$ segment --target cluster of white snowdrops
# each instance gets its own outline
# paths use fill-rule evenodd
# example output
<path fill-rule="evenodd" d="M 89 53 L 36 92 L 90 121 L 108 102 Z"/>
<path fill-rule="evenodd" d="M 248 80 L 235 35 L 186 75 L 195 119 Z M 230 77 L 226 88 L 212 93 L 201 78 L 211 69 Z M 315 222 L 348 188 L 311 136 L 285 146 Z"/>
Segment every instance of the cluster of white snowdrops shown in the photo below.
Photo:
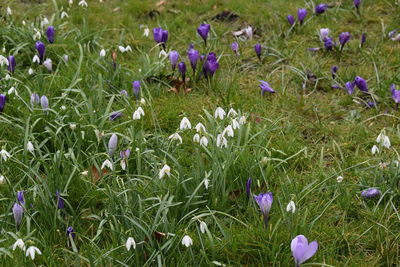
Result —
<path fill-rule="evenodd" d="M 21 239 L 17 239 L 15 243 L 14 243 L 12 248 L 14 252 L 17 248 L 18 248 L 25 252 L 27 258 L 28 257 L 30 256 L 33 261 L 34 259 L 36 254 L 42 255 L 42 252 L 35 246 L 30 246 L 27 248 L 26 249 L 25 242 Z"/>

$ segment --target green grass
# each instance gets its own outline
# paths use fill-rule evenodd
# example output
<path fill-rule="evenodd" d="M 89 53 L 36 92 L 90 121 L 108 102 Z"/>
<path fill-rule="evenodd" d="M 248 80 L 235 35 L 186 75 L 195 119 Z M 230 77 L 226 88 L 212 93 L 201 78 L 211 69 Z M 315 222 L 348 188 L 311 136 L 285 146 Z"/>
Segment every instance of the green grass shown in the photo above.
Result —
<path fill-rule="evenodd" d="M 1 6 L 0 55 L 15 55 L 18 67 L 10 80 L 0 80 L 0 93 L 5 93 L 14 85 L 19 95 L 8 95 L 4 112 L 0 113 L 0 146 L 13 156 L 7 161 L 0 160 L 0 174 L 7 178 L 0 188 L 0 261 L 5 266 L 79 266 L 212 266 L 219 262 L 228 266 L 294 266 L 289 243 L 294 237 L 301 234 L 319 243 L 318 251 L 304 266 L 399 266 L 400 172 L 394 161 L 399 159 L 399 117 L 389 90 L 390 83 L 399 83 L 399 43 L 387 39 L 388 32 L 398 27 L 399 6 L 392 1 L 363 0 L 360 16 L 349 1 L 343 1 L 320 16 L 311 15 L 316 2 L 295 0 L 168 1 L 157 16 L 147 15 L 156 8 L 157 1 L 88 1 L 89 8 L 80 8 L 76 0 L 71 7 L 64 1 L 6 1 Z M 172 72 L 168 59 L 159 59 L 159 50 L 152 38 L 152 28 L 160 26 L 170 31 L 166 50 L 177 50 L 186 63 L 191 78 L 191 69 L 185 53 L 191 42 L 203 54 L 212 51 L 220 57 L 220 68 L 211 80 L 202 79 L 190 85 L 192 90 L 189 94 L 171 92 L 172 83 L 166 76 L 179 78 L 178 71 Z M 228 148 L 220 148 L 215 145 L 217 135 L 230 123 L 229 119 L 214 120 L 214 110 L 220 106 L 227 111 L 232 107 L 248 120 L 228 141 Z M 323 46 L 317 34 L 320 28 L 329 28 L 336 43 L 341 32 L 348 31 L 353 37 L 340 54 L 338 51 L 310 53 L 307 48 Z M 334 64 L 340 66 L 336 82 L 342 86 L 359 75 L 367 80 L 372 95 L 366 97 L 359 92 L 349 96 L 345 90 L 330 89 L 334 82 L 329 71 Z M 244 191 L 248 177 L 253 178 L 252 193 L 274 192 L 274 200 L 266 230 L 258 206 Z M 44 67 L 31 62 L 35 53 L 34 28 L 40 29 L 47 48 L 45 55 L 53 60 L 53 72 L 49 73 Z M 179 123 L 185 115 L 195 125 L 201 121 L 206 127 L 210 144 L 205 148 L 193 143 L 194 130 L 179 131 Z M 11 214 L 17 191 L 25 190 L 25 214 L 18 230 Z M 43 252 L 32 261 L 19 249 L 11 251 L 16 238 L 23 238 L 26 246 L 35 245 Z M 288 14 L 296 15 L 297 8 L 307 7 L 309 14 L 304 25 L 291 28 L 285 19 Z M 45 16 L 56 29 L 56 42 L 49 45 L 39 24 Z M 388 149 L 378 145 L 380 152 L 372 156 L 371 149 L 378 135 L 384 128 L 393 145 Z M 50 109 L 46 115 L 39 106 L 30 107 L 31 92 L 49 97 Z M 197 26 L 204 22 L 210 23 L 212 29 L 207 49 L 196 32 Z M 247 25 L 254 26 L 253 40 L 235 39 L 231 33 Z M 221 22 L 210 19 L 223 10 L 231 10 L 240 16 L 235 22 Z M 106 159 L 115 162 L 114 167 L 95 182 L 92 167 L 98 169 Z M 380 188 L 382 197 L 364 201 L 359 192 L 369 187 Z M 131 84 L 133 80 L 141 80 L 144 105 L 135 101 Z M 112 66 L 111 54 L 119 45 L 131 45 L 133 52 L 121 54 L 118 50 L 116 70 Z M 258 80 L 267 80 L 278 93 L 261 97 Z M 108 140 L 114 132 L 118 135 L 118 146 L 114 158 L 107 154 Z M 120 167 L 119 151 L 131 148 L 126 170 Z M 159 172 L 165 163 L 171 167 L 171 176 L 158 179 Z M 263 45 L 262 63 L 258 61 L 253 48 L 257 42 Z M 56 190 L 60 191 L 65 203 L 65 210 L 57 210 Z M 132 114 L 141 105 L 146 113 L 141 120 L 132 120 Z M 126 251 L 125 243 L 130 236 L 136 240 L 137 248 Z M 193 246 L 187 248 L 180 243 L 185 234 L 193 238 Z M 372 96 L 377 102 L 377 108 L 368 108 L 357 102 L 370 101 Z M 233 41 L 239 42 L 240 56 L 235 56 L 229 47 Z M 178 131 L 184 141 L 181 145 L 167 138 Z M 73 226 L 77 235 L 74 240 L 66 238 L 67 226 Z M 286 206 L 292 199 L 297 207 L 295 214 L 286 212 Z M 124 117 L 110 122 L 109 114 L 120 110 Z M 364 48 L 358 47 L 362 32 L 368 33 Z M 33 155 L 26 149 L 28 140 L 36 147 Z M 207 223 L 207 233 L 200 233 L 200 221 Z M 146 38 L 140 25 L 147 25 L 151 35 Z M 14 11 L 11 18 L 5 14 L 7 5 Z M 309 72 L 317 76 L 315 82 L 306 79 Z M 67 11 L 69 18 L 60 19 L 61 10 Z M 98 56 L 103 47 L 108 52 L 104 58 Z M 118 94 L 122 90 L 128 90 L 128 98 Z M 0 76 L 5 77 L 7 70 L 3 65 Z M 210 179 L 208 190 L 204 185 L 204 178 Z M 36 72 L 32 77 L 27 74 L 30 67 Z M 70 55 L 67 64 L 62 59 L 64 54 Z M 340 175 L 345 179 L 340 183 L 335 179 Z M 392 163 L 384 168 L 379 165 L 384 162 Z"/>

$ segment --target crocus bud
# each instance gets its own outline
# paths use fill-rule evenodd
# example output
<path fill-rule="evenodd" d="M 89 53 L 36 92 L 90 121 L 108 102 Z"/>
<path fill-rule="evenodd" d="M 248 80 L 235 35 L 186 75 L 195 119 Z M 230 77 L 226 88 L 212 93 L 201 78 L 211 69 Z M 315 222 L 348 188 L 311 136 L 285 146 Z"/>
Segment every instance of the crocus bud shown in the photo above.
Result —
<path fill-rule="evenodd" d="M 264 81 L 260 80 L 261 84 L 260 83 L 261 92 L 262 96 L 264 96 L 266 92 L 271 93 L 275 93 L 275 90 L 271 88 L 269 83 Z"/>
<path fill-rule="evenodd" d="M 305 9 L 298 9 L 297 15 L 298 17 L 298 19 L 301 25 L 303 24 L 305 17 L 306 19 L 307 14 L 307 10 Z"/>
<path fill-rule="evenodd" d="M 208 36 L 210 29 L 210 24 L 202 24 L 198 27 L 197 31 L 198 33 L 204 41 L 206 45 Z"/>
<path fill-rule="evenodd" d="M 67 237 L 72 236 L 70 237 L 75 238 L 75 232 L 72 226 L 69 226 L 66 231 L 66 233 Z"/>
<path fill-rule="evenodd" d="M 273 194 L 270 192 L 264 194 L 262 193 L 257 196 L 255 194 L 254 198 L 257 203 L 259 206 L 264 218 L 264 222 L 266 227 L 267 227 L 268 221 L 268 217 L 273 201 Z"/>
<path fill-rule="evenodd" d="M 46 31 L 46 35 L 49 42 L 50 43 L 54 43 L 55 30 L 53 26 L 49 26 Z"/>
<path fill-rule="evenodd" d="M 381 193 L 379 189 L 375 188 L 371 188 L 364 190 L 361 192 L 361 196 L 366 199 L 374 198 L 381 195 Z"/>
<path fill-rule="evenodd" d="M 354 6 L 358 9 L 359 9 L 361 2 L 361 0 L 354 0 Z"/>
<path fill-rule="evenodd" d="M 44 43 L 40 42 L 42 41 L 37 41 L 35 46 L 37 51 L 39 55 L 40 60 L 43 61 L 46 49 Z"/>
<path fill-rule="evenodd" d="M 293 26 L 295 22 L 295 18 L 291 15 L 288 15 L 287 18 L 288 21 L 291 26 Z"/>
<path fill-rule="evenodd" d="M 207 55 L 206 61 L 203 66 L 203 72 L 206 78 L 207 77 L 212 77 L 219 67 L 219 64 L 216 57 L 215 53 L 212 52 Z"/>
<path fill-rule="evenodd" d="M 124 150 L 120 152 L 120 156 L 122 159 L 127 158 L 130 156 L 131 150 L 129 149 L 125 149 L 127 150 Z"/>
<path fill-rule="evenodd" d="M 8 59 L 9 64 L 7 68 L 9 72 L 14 73 L 16 65 L 15 57 L 13 56 L 9 56 Z"/>
<path fill-rule="evenodd" d="M 356 76 L 355 81 L 356 86 L 358 87 L 360 91 L 367 93 L 368 93 L 368 86 L 366 80 L 359 76 Z"/>
<path fill-rule="evenodd" d="M 178 69 L 182 76 L 182 79 L 185 83 L 185 79 L 186 71 L 187 71 L 185 63 L 183 61 L 178 64 Z"/>
<path fill-rule="evenodd" d="M 392 99 L 395 101 L 396 105 L 396 110 L 400 102 L 400 90 L 398 90 L 396 89 L 396 85 L 394 84 L 393 83 L 390 87 Z"/>
<path fill-rule="evenodd" d="M 315 13 L 317 14 L 321 14 L 325 12 L 327 10 L 328 6 L 327 4 L 318 4 L 315 9 Z"/>
<path fill-rule="evenodd" d="M 56 191 L 57 207 L 59 209 L 64 209 L 64 200 L 61 196 L 58 190 Z"/>
<path fill-rule="evenodd" d="M 49 58 L 47 58 L 43 63 L 43 64 L 47 69 L 50 73 L 52 70 L 52 60 Z"/>
<path fill-rule="evenodd" d="M 30 101 L 32 108 L 33 108 L 35 104 L 39 104 L 40 103 L 40 99 L 38 94 L 33 93 L 32 95 L 31 93 Z"/>
<path fill-rule="evenodd" d="M 197 64 L 198 59 L 199 61 L 200 56 L 199 51 L 196 50 L 192 48 L 190 48 L 187 53 L 191 66 L 193 70 L 193 72 L 195 72 Z"/>
<path fill-rule="evenodd" d="M 19 203 L 23 205 L 25 203 L 24 198 L 24 191 L 18 191 L 17 194 L 17 198 L 19 202 Z"/>
<path fill-rule="evenodd" d="M 353 94 L 355 85 L 356 85 L 355 82 L 348 82 L 345 84 L 346 88 L 346 89 L 349 95 Z"/>
<path fill-rule="evenodd" d="M 109 139 L 108 148 L 108 153 L 111 157 L 113 155 L 116 149 L 118 142 L 118 138 L 116 134 L 112 134 L 111 138 Z"/>
<path fill-rule="evenodd" d="M 23 207 L 17 203 L 14 203 L 14 205 L 12 209 L 15 222 L 15 223 L 17 226 L 18 227 L 21 223 L 23 215 Z"/>
<path fill-rule="evenodd" d="M 249 178 L 246 183 L 246 191 L 247 195 L 250 195 L 251 193 L 251 188 L 252 180 L 253 179 Z"/>
<path fill-rule="evenodd" d="M 367 38 L 366 33 L 362 33 L 361 40 L 361 47 L 363 47 L 366 40 L 366 36 Z"/>
<path fill-rule="evenodd" d="M 332 48 L 336 45 L 333 40 L 332 38 L 328 37 L 327 37 L 322 41 L 324 41 L 324 45 L 327 51 L 328 50 L 332 50 Z"/>
<path fill-rule="evenodd" d="M 2 94 L 0 94 L 0 113 L 3 112 L 5 106 L 6 100 L 6 96 Z"/>
<path fill-rule="evenodd" d="M 336 78 L 336 74 L 339 68 L 338 66 L 333 66 L 331 69 L 332 78 L 335 79 Z"/>
<path fill-rule="evenodd" d="M 239 46 L 237 42 L 235 42 L 231 44 L 231 48 L 234 53 L 238 56 L 239 54 Z"/>
<path fill-rule="evenodd" d="M 176 51 L 170 51 L 169 53 L 169 57 L 172 68 L 172 70 L 175 70 L 175 68 L 177 64 L 179 57 L 179 53 Z"/>
<path fill-rule="evenodd" d="M 156 41 L 159 45 L 160 43 L 165 50 L 165 46 L 168 39 L 168 31 L 164 30 L 160 27 L 158 28 L 154 28 L 153 31 L 153 36 L 155 41 Z"/>
<path fill-rule="evenodd" d="M 114 121 L 121 117 L 122 117 L 123 114 L 120 112 L 113 112 L 112 114 L 111 112 L 110 119 L 110 120 Z"/>
<path fill-rule="evenodd" d="M 42 109 L 47 113 L 47 112 L 49 105 L 48 99 L 47 97 L 43 95 L 40 100 Z"/>
<path fill-rule="evenodd" d="M 344 32 L 339 35 L 339 40 L 341 45 L 341 49 L 343 49 L 344 45 L 351 39 L 351 37 L 350 33 L 346 32 Z"/>
<path fill-rule="evenodd" d="M 134 93 L 136 100 L 138 100 L 140 95 L 141 88 L 140 87 L 140 81 L 137 80 L 132 83 Z"/>
<path fill-rule="evenodd" d="M 261 44 L 259 44 L 259 43 L 255 45 L 254 48 L 256 54 L 259 60 L 261 60 L 262 47 Z"/>

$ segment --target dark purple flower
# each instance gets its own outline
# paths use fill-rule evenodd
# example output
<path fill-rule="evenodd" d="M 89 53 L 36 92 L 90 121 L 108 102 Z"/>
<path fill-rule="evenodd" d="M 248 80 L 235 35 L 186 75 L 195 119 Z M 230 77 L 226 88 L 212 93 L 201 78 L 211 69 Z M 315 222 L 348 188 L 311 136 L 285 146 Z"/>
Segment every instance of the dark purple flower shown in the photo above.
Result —
<path fill-rule="evenodd" d="M 261 84 L 260 83 L 261 92 L 262 96 L 264 96 L 266 92 L 271 93 L 275 93 L 275 90 L 272 89 L 269 83 L 264 81 L 260 80 Z"/>
<path fill-rule="evenodd" d="M 182 76 L 182 80 L 185 82 L 186 73 L 187 69 L 185 64 L 183 61 L 178 64 L 178 69 Z"/>
<path fill-rule="evenodd" d="M 43 61 L 46 49 L 45 44 L 43 42 L 39 41 L 37 41 L 35 46 L 37 51 L 38 52 L 40 61 Z"/>
<path fill-rule="evenodd" d="M 247 195 L 250 195 L 251 193 L 251 188 L 252 180 L 253 179 L 249 178 L 246 183 L 246 191 Z"/>
<path fill-rule="evenodd" d="M 49 42 L 50 43 L 54 43 L 55 30 L 53 26 L 49 26 L 46 31 L 47 38 Z"/>
<path fill-rule="evenodd" d="M 237 42 L 235 42 L 231 44 L 231 48 L 234 53 L 238 56 L 239 54 L 239 46 Z"/>
<path fill-rule="evenodd" d="M 318 249 L 318 243 L 317 241 L 313 241 L 309 244 L 307 239 L 306 237 L 302 235 L 297 235 L 291 242 L 291 248 L 292 254 L 294 258 L 296 267 L 298 267 L 314 255 Z"/>
<path fill-rule="evenodd" d="M 19 202 L 19 203 L 23 205 L 25 203 L 24 198 L 24 191 L 18 191 L 17 194 L 17 198 Z"/>
<path fill-rule="evenodd" d="M 198 59 L 199 61 L 200 56 L 199 51 L 196 50 L 192 48 L 191 47 L 188 51 L 187 55 L 189 59 L 191 66 L 193 70 L 193 72 L 195 72 L 197 64 Z"/>
<path fill-rule="evenodd" d="M 175 68 L 178 62 L 179 57 L 179 53 L 176 51 L 170 51 L 169 53 L 169 57 L 172 68 L 172 70 L 175 70 Z"/>
<path fill-rule="evenodd" d="M 397 106 L 400 102 L 400 90 L 398 90 L 397 91 L 396 86 L 397 85 L 393 84 L 390 86 L 392 99 L 395 101 L 395 102 Z"/>
<path fill-rule="evenodd" d="M 114 121 L 119 118 L 122 117 L 123 114 L 120 112 L 113 112 L 112 114 L 111 112 L 110 119 L 110 120 Z"/>
<path fill-rule="evenodd" d="M 131 150 L 129 149 L 125 149 L 127 150 L 124 150 L 120 152 L 120 156 L 122 159 L 127 158 L 130 156 Z"/>
<path fill-rule="evenodd" d="M 72 236 L 70 237 L 75 238 L 75 232 L 72 226 L 69 226 L 66 231 L 66 233 L 67 237 Z"/>
<path fill-rule="evenodd" d="M 64 209 L 64 200 L 61 196 L 58 190 L 56 192 L 57 208 L 60 209 Z"/>
<path fill-rule="evenodd" d="M 338 66 L 333 66 L 331 69 L 332 78 L 335 79 L 336 77 L 337 72 L 339 68 Z"/>
<path fill-rule="evenodd" d="M 153 32 L 154 39 L 159 45 L 160 43 L 165 50 L 166 43 L 168 39 L 168 32 L 167 30 L 163 30 L 160 26 L 159 28 L 155 28 L 154 27 Z"/>
<path fill-rule="evenodd" d="M 254 47 L 255 52 L 257 56 L 259 59 L 260 60 L 261 60 L 262 48 L 261 44 L 256 44 Z"/>
<path fill-rule="evenodd" d="M 361 0 L 354 0 L 354 5 L 358 10 L 359 6 L 360 8 Z"/>
<path fill-rule="evenodd" d="M 327 50 L 332 50 L 332 48 L 336 45 L 331 37 L 325 37 L 323 41 L 324 41 L 324 45 Z"/>
<path fill-rule="evenodd" d="M 321 14 L 325 12 L 327 10 L 328 6 L 327 4 L 318 4 L 315 9 L 315 13 L 317 14 Z"/>
<path fill-rule="evenodd" d="M 356 86 L 358 87 L 360 91 L 367 93 L 368 93 L 368 86 L 366 80 L 365 80 L 361 77 L 360 76 L 356 76 L 355 81 Z"/>
<path fill-rule="evenodd" d="M 355 82 L 347 82 L 345 85 L 348 93 L 349 95 L 353 94 L 355 85 L 356 85 Z"/>
<path fill-rule="evenodd" d="M 0 94 L 0 113 L 3 112 L 6 102 L 6 95 Z"/>
<path fill-rule="evenodd" d="M 363 47 L 366 40 L 366 36 L 367 38 L 366 33 L 362 33 L 361 40 L 361 47 Z"/>
<path fill-rule="evenodd" d="M 208 36 L 210 29 L 210 24 L 202 24 L 198 27 L 197 31 L 200 36 L 201 36 L 205 43 L 206 45 Z"/>
<path fill-rule="evenodd" d="M 374 101 L 370 101 L 366 103 L 366 104 L 368 108 L 372 108 L 376 107 L 377 103 Z"/>
<path fill-rule="evenodd" d="M 8 58 L 9 64 L 7 68 L 9 72 L 14 73 L 16 65 L 16 61 L 14 56 L 9 56 Z"/>
<path fill-rule="evenodd" d="M 23 207 L 17 203 L 14 203 L 12 210 L 15 222 L 15 223 L 17 226 L 18 227 L 21 223 L 23 215 Z"/>
<path fill-rule="evenodd" d="M 307 14 L 307 10 L 305 9 L 298 9 L 297 15 L 298 17 L 298 19 L 301 25 L 303 24 L 305 17 L 306 19 Z"/>
<path fill-rule="evenodd" d="M 351 39 L 351 37 L 350 33 L 346 32 L 344 32 L 339 35 L 339 39 L 341 46 L 341 50 L 347 42 Z"/>
<path fill-rule="evenodd" d="M 137 80 L 132 83 L 134 93 L 136 100 L 139 99 L 141 90 L 141 85 L 139 80 Z"/>
<path fill-rule="evenodd" d="M 291 15 L 288 15 L 287 18 L 288 21 L 291 26 L 293 26 L 295 22 L 295 18 Z"/>
<path fill-rule="evenodd" d="M 381 195 L 381 193 L 379 189 L 375 188 L 371 188 L 364 190 L 361 192 L 361 196 L 364 198 L 368 199 L 370 198 L 374 198 Z"/>
<path fill-rule="evenodd" d="M 206 78 L 207 77 L 212 77 L 219 67 L 219 64 L 216 57 L 215 53 L 211 52 L 207 55 L 205 62 L 203 66 L 203 72 Z"/>
<path fill-rule="evenodd" d="M 30 101 L 32 108 L 33 108 L 35 104 L 39 104 L 40 103 L 40 99 L 38 94 L 33 93 L 32 95 L 31 93 Z"/>

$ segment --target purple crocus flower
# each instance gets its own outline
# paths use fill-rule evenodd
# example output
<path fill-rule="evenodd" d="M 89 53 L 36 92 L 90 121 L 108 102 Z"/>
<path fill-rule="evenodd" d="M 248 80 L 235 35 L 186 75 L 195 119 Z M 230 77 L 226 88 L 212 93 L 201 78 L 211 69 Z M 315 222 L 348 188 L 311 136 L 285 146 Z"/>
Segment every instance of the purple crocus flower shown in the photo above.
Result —
<path fill-rule="evenodd" d="M 64 209 L 64 200 L 61 196 L 58 190 L 56 191 L 57 207 L 59 209 Z"/>
<path fill-rule="evenodd" d="M 46 31 L 47 38 L 49 42 L 50 43 L 54 43 L 55 29 L 53 26 L 49 26 Z"/>
<path fill-rule="evenodd" d="M 116 134 L 112 134 L 111 138 L 109 139 L 108 148 L 108 153 L 111 157 L 113 155 L 116 149 L 118 142 L 118 138 Z"/>
<path fill-rule="evenodd" d="M 185 63 L 183 61 L 178 64 L 178 69 L 182 76 L 182 79 L 185 84 L 186 73 L 187 69 Z"/>
<path fill-rule="evenodd" d="M 18 227 L 21 223 L 23 215 L 23 207 L 17 203 L 14 203 L 12 210 L 15 222 L 15 223 L 17 226 Z"/>
<path fill-rule="evenodd" d="M 295 22 L 295 18 L 291 15 L 288 15 L 287 18 L 288 21 L 291 26 L 293 26 Z"/>
<path fill-rule="evenodd" d="M 207 55 L 206 60 L 203 66 L 203 72 L 206 78 L 207 77 L 212 77 L 219 67 L 219 64 L 217 60 L 216 54 L 212 52 L 211 52 Z"/>
<path fill-rule="evenodd" d="M 400 102 L 400 90 L 398 90 L 397 91 L 396 86 L 397 85 L 393 84 L 390 86 L 392 98 L 395 102 L 396 104 L 396 109 L 397 109 Z"/>
<path fill-rule="evenodd" d="M 247 195 L 250 195 L 251 193 L 251 188 L 252 180 L 253 179 L 249 178 L 246 183 L 246 191 Z"/>
<path fill-rule="evenodd" d="M 119 92 L 122 96 L 123 95 L 127 97 L 128 96 L 128 92 L 126 90 L 122 90 Z"/>
<path fill-rule="evenodd" d="M 331 89 L 342 89 L 342 87 L 341 86 L 337 84 L 333 84 L 331 87 Z"/>
<path fill-rule="evenodd" d="M 207 44 L 207 40 L 210 29 L 210 24 L 202 24 L 198 27 L 197 31 L 200 36 L 201 36 L 205 43 L 205 45 Z"/>
<path fill-rule="evenodd" d="M 307 239 L 306 237 L 302 235 L 297 235 L 291 242 L 291 248 L 292 254 L 294 258 L 296 267 L 298 267 L 303 263 L 309 259 L 315 254 L 318 249 L 318 243 L 317 241 L 313 241 L 309 244 Z"/>
<path fill-rule="evenodd" d="M 172 68 L 172 70 L 175 70 L 175 68 L 178 62 L 179 57 L 179 53 L 176 51 L 170 51 L 169 53 L 169 57 Z"/>
<path fill-rule="evenodd" d="M 273 201 L 273 194 L 270 192 L 266 193 L 260 193 L 258 196 L 254 195 L 254 198 L 261 210 L 266 228 L 267 228 L 268 222 L 268 217 Z"/>
<path fill-rule="evenodd" d="M 72 226 L 69 226 L 66 231 L 66 233 L 67 237 L 72 236 L 70 237 L 75 238 L 75 232 Z"/>
<path fill-rule="evenodd" d="M 47 113 L 47 112 L 49 105 L 48 98 L 44 95 L 43 95 L 40 100 L 42 109 Z"/>
<path fill-rule="evenodd" d="M 356 76 L 355 81 L 356 86 L 358 87 L 360 91 L 367 93 L 368 93 L 368 86 L 366 80 L 359 76 Z"/>
<path fill-rule="evenodd" d="M 17 194 L 17 198 L 20 204 L 23 204 L 21 205 L 25 204 L 24 197 L 24 191 L 18 191 Z"/>
<path fill-rule="evenodd" d="M 199 61 L 200 56 L 199 51 L 196 50 L 192 48 L 189 48 L 187 55 L 189 59 L 190 63 L 194 73 L 195 73 L 196 68 L 197 64 L 198 59 Z"/>
<path fill-rule="evenodd" d="M 341 46 L 341 50 L 342 50 L 344 46 L 351 38 L 351 36 L 349 32 L 344 32 L 339 35 L 339 39 Z"/>
<path fill-rule="evenodd" d="M 338 66 L 333 66 L 331 69 L 332 78 L 335 79 L 336 77 L 337 72 L 339 68 Z"/>
<path fill-rule="evenodd" d="M 315 13 L 317 14 L 321 14 L 325 12 L 327 10 L 328 6 L 327 4 L 318 4 L 315 9 Z"/>
<path fill-rule="evenodd" d="M 374 101 L 368 101 L 366 104 L 368 108 L 372 108 L 376 107 L 377 103 Z"/>
<path fill-rule="evenodd" d="M 239 54 L 239 46 L 237 42 L 235 42 L 231 44 L 231 48 L 234 53 L 238 56 Z"/>
<path fill-rule="evenodd" d="M 3 112 L 6 102 L 6 95 L 0 94 L 0 113 Z"/>
<path fill-rule="evenodd" d="M 259 43 L 255 45 L 254 48 L 256 54 L 259 60 L 261 60 L 262 48 L 261 43 L 260 45 Z"/>
<path fill-rule="evenodd" d="M 363 47 L 365 42 L 366 42 L 366 36 L 367 38 L 366 33 L 362 33 L 361 40 L 361 47 Z"/>
<path fill-rule="evenodd" d="M 322 48 L 316 47 L 318 48 L 309 48 L 308 50 L 311 52 L 316 52 L 320 50 Z"/>
<path fill-rule="evenodd" d="M 354 6 L 358 9 L 359 9 L 361 2 L 361 0 L 354 0 Z"/>
<path fill-rule="evenodd" d="M 305 9 L 298 9 L 297 15 L 298 17 L 298 19 L 301 25 L 302 25 L 307 15 L 307 10 Z"/>
<path fill-rule="evenodd" d="M 110 119 L 110 120 L 114 121 L 121 117 L 122 117 L 123 114 L 120 112 L 113 112 L 112 114 L 111 112 Z"/>
<path fill-rule="evenodd" d="M 140 96 L 141 86 L 139 85 L 141 85 L 139 80 L 137 80 L 132 83 L 134 93 L 136 100 L 138 100 Z"/>
<path fill-rule="evenodd" d="M 33 108 L 35 104 L 39 104 L 40 103 L 40 99 L 38 94 L 34 93 L 32 95 L 31 93 L 30 101 L 32 108 Z"/>
<path fill-rule="evenodd" d="M 37 52 L 38 52 L 40 61 L 43 61 L 46 49 L 45 44 L 43 42 L 39 41 L 38 42 L 37 41 L 35 45 Z"/>
<path fill-rule="evenodd" d="M 154 39 L 157 43 L 162 45 L 163 49 L 165 49 L 167 40 L 168 40 L 168 31 L 166 30 L 164 30 L 160 27 L 153 29 L 153 33 Z"/>
<path fill-rule="evenodd" d="M 355 82 L 347 82 L 345 85 L 347 91 L 349 95 L 353 94 L 355 85 L 356 85 Z"/>
<path fill-rule="evenodd" d="M 374 198 L 381 195 L 381 193 L 379 189 L 375 188 L 368 188 L 370 189 L 363 190 L 361 193 L 361 195 L 362 197 L 367 199 Z"/>
<path fill-rule="evenodd" d="M 124 150 L 120 152 L 120 156 L 122 159 L 127 158 L 130 156 L 131 150 L 129 149 L 125 149 L 127 150 Z"/>
<path fill-rule="evenodd" d="M 269 83 L 262 80 L 260 80 L 261 84 L 260 83 L 261 92 L 262 96 L 264 96 L 266 92 L 271 93 L 275 93 L 275 90 L 272 89 Z"/>
<path fill-rule="evenodd" d="M 8 58 L 9 64 L 7 68 L 10 73 L 14 73 L 16 65 L 16 61 L 14 56 L 9 56 Z"/>
<path fill-rule="evenodd" d="M 331 37 L 325 37 L 323 41 L 324 41 L 324 45 L 327 50 L 332 50 L 332 48 L 336 45 Z"/>

